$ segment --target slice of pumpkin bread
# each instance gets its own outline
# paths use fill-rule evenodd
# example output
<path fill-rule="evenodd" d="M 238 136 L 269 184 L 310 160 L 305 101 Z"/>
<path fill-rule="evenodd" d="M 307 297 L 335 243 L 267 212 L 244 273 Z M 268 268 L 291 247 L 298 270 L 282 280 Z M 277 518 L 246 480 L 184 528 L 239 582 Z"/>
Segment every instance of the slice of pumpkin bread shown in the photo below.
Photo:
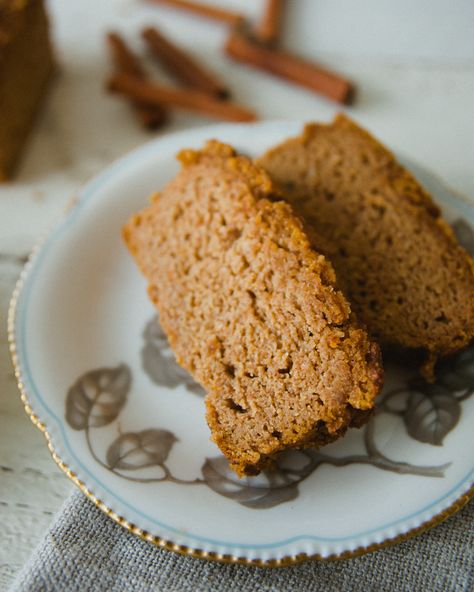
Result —
<path fill-rule="evenodd" d="M 450 227 L 445 223 L 431 197 L 408 171 L 399 164 L 391 153 L 374 138 L 344 115 L 338 115 L 330 125 L 308 124 L 300 137 L 290 139 L 271 149 L 257 161 L 279 185 L 286 199 L 311 230 L 321 235 L 327 242 L 323 251 L 334 265 L 339 283 L 358 315 L 375 337 L 385 344 L 423 350 L 427 353 L 424 374 L 429 378 L 437 358 L 451 353 L 467 345 L 474 335 L 474 269 L 472 259 L 458 244 Z"/>
<path fill-rule="evenodd" d="M 151 206 L 132 217 L 124 229 L 124 240 L 149 283 L 149 295 L 159 311 L 160 320 L 179 361 L 206 389 L 207 420 L 214 440 L 239 475 L 258 473 L 281 449 L 324 445 L 343 434 L 350 425 L 360 425 L 369 415 L 380 387 L 382 373 L 378 346 L 369 340 L 365 331 L 357 323 L 344 296 L 335 286 L 335 275 L 331 264 L 313 248 L 289 205 L 279 200 L 269 176 L 248 159 L 237 155 L 231 147 L 211 140 L 202 151 L 186 150 L 179 154 L 182 170 L 160 193 L 153 196 Z"/>

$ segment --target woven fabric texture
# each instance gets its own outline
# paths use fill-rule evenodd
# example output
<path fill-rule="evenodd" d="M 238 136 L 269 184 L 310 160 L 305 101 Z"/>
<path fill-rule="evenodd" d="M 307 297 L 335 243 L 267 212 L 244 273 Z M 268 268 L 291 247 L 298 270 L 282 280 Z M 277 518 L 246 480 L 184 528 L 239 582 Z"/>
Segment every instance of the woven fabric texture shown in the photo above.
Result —
<path fill-rule="evenodd" d="M 47 591 L 146 591 L 151 590 L 189 592 L 210 591 L 240 592 L 251 591 L 322 591 L 327 592 L 364 591 L 431 592 L 470 591 L 474 590 L 474 502 L 470 504 L 454 516 L 435 528 L 408 541 L 355 559 L 332 562 L 314 561 L 291 567 L 275 569 L 219 564 L 180 555 L 157 548 L 133 535 L 112 521 L 79 492 L 75 491 L 65 503 L 46 535 L 14 582 L 11 590 L 24 592 Z"/>

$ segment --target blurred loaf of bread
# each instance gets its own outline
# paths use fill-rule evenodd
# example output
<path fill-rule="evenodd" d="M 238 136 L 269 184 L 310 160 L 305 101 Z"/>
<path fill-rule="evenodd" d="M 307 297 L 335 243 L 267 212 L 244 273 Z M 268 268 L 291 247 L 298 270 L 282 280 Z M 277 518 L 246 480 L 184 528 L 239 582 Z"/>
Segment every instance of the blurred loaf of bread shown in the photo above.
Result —
<path fill-rule="evenodd" d="M 53 60 L 49 34 L 49 24 L 43 0 L 0 0 L 0 182 L 11 178 L 22 155 L 28 136 L 33 125 L 53 71 Z"/>

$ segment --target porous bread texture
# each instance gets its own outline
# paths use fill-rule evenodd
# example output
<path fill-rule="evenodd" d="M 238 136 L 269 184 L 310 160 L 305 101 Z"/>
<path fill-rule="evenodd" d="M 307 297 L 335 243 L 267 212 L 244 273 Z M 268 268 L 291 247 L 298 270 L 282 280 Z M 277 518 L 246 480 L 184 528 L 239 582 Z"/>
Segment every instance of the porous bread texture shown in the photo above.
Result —
<path fill-rule="evenodd" d="M 331 124 L 307 124 L 301 136 L 290 139 L 271 149 L 257 160 L 279 186 L 286 200 L 310 229 L 323 237 L 322 249 L 334 265 L 340 285 L 361 320 L 367 325 L 373 336 L 385 344 L 425 351 L 426 356 L 423 371 L 426 378 L 432 379 L 434 361 L 466 346 L 474 336 L 474 271 L 472 259 L 458 243 L 451 229 L 441 216 L 431 197 L 410 173 L 398 163 L 392 154 L 367 132 L 344 115 L 338 115 Z"/>
<path fill-rule="evenodd" d="M 335 272 L 325 257 L 314 251 L 289 205 L 281 201 L 268 175 L 248 159 L 237 155 L 231 147 L 211 140 L 202 151 L 186 150 L 180 153 L 182 169 L 160 194 L 155 195 L 150 206 L 132 218 L 124 229 L 125 242 L 149 282 L 149 295 L 159 311 L 160 320 L 178 360 L 206 389 L 207 420 L 214 440 L 239 475 L 257 474 L 281 450 L 319 445 L 332 441 L 343 434 L 349 425 L 359 425 L 367 419 L 381 385 L 382 374 L 379 349 L 357 323 L 344 296 L 335 286 Z"/>

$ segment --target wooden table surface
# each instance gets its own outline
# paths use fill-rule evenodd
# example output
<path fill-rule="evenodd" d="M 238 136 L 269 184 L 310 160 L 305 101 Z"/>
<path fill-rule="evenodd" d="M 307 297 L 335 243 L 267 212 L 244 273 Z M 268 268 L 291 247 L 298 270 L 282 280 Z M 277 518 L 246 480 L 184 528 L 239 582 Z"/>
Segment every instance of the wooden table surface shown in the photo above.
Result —
<path fill-rule="evenodd" d="M 8 303 L 26 254 L 57 219 L 81 184 L 117 157 L 154 136 L 141 131 L 125 103 L 104 93 L 102 84 L 109 69 L 102 36 L 109 28 L 117 28 L 140 50 L 139 29 L 148 24 L 163 26 L 169 34 L 189 48 L 199 47 L 199 55 L 228 82 L 237 101 L 254 108 L 263 119 L 330 119 L 337 107 L 309 92 L 227 61 L 219 49 L 226 37 L 223 27 L 136 0 L 116 0 L 100 3 L 89 0 L 76 3 L 49 1 L 59 70 L 16 181 L 0 188 L 0 589 L 6 589 L 47 528 L 53 516 L 73 487 L 52 461 L 42 435 L 31 423 L 21 405 L 8 351 L 6 328 Z M 474 198 L 474 69 L 473 2 L 459 0 L 455 3 L 418 1 L 415 9 L 408 0 L 393 3 L 365 0 L 361 2 L 289 0 L 284 39 L 286 46 L 336 69 L 355 81 L 359 90 L 355 105 L 347 111 L 398 152 L 407 155 L 439 174 L 449 185 Z M 165 132 L 211 123 L 210 119 L 180 113 Z M 258 15 L 259 1 L 229 1 L 223 3 L 254 16 Z"/>

